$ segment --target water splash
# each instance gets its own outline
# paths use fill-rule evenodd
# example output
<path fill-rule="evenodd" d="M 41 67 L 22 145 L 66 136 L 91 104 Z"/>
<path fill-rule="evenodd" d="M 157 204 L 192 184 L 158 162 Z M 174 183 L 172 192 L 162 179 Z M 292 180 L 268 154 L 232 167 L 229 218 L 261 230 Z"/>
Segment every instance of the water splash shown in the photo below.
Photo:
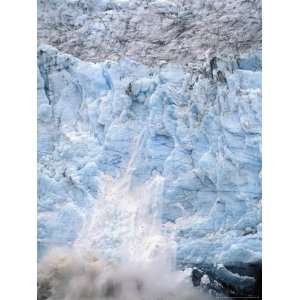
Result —
<path fill-rule="evenodd" d="M 183 279 L 182 272 L 166 272 L 161 265 L 153 264 L 115 264 L 102 261 L 90 253 L 79 253 L 75 251 L 57 249 L 53 249 L 43 260 L 39 266 L 38 275 L 38 300 L 146 300 L 210 300 L 209 296 L 192 287 L 191 282 Z"/>
<path fill-rule="evenodd" d="M 174 236 L 175 230 L 170 230 L 161 223 L 161 203 L 164 180 L 160 174 L 153 174 L 149 180 L 137 187 L 132 187 L 132 174 L 137 151 L 132 154 L 125 174 L 118 178 L 113 178 L 107 175 L 101 175 L 99 180 L 104 188 L 99 195 L 95 205 L 86 219 L 76 241 L 70 249 L 53 249 L 44 257 L 39 265 L 38 276 L 38 300 L 46 299 L 53 300 L 147 300 L 201 300 L 210 298 L 193 287 L 188 272 L 175 271 L 176 247 Z M 137 144 L 141 145 L 145 133 L 141 133 Z"/>

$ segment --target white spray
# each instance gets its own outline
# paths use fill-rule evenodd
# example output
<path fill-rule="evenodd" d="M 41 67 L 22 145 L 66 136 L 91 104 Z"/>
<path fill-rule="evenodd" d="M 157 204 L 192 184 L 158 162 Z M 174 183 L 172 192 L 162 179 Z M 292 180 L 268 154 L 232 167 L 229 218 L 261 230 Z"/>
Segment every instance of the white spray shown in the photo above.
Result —
<path fill-rule="evenodd" d="M 53 249 L 40 263 L 38 273 L 38 299 L 61 300 L 99 300 L 103 299 L 122 300 L 188 300 L 209 299 L 193 287 L 186 273 L 175 270 L 176 245 L 172 231 L 166 229 L 160 221 L 160 213 L 161 197 L 163 186 L 163 179 L 159 174 L 155 174 L 146 182 L 138 187 L 131 188 L 132 166 L 136 156 L 133 155 L 126 172 L 121 178 L 112 178 L 103 174 L 100 179 L 101 184 L 104 188 L 92 211 L 87 217 L 79 236 L 73 245 L 72 249 Z"/>

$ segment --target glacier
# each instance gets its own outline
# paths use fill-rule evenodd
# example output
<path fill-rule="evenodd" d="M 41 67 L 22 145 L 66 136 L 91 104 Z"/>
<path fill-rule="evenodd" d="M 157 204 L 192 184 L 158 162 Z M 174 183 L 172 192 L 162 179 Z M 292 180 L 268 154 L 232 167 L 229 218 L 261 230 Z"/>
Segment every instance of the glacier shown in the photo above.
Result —
<path fill-rule="evenodd" d="M 159 65 L 170 61 L 182 65 L 188 65 L 198 68 L 197 63 L 208 56 L 216 56 L 238 54 L 256 50 L 261 48 L 262 32 L 261 9 L 261 0 L 122 0 L 38 0 L 38 41 L 54 46 L 60 50 L 86 61 L 99 62 L 107 59 L 115 60 L 127 57 L 147 65 Z"/>
<path fill-rule="evenodd" d="M 165 232 L 174 238 L 176 248 L 174 254 L 177 266 L 181 268 L 196 267 L 217 279 L 235 287 L 246 288 L 254 284 L 254 276 L 244 270 L 261 262 L 261 51 L 255 50 L 238 55 L 215 56 L 199 61 L 196 69 L 187 67 L 175 61 L 156 65 L 139 62 L 127 56 L 117 60 L 105 59 L 96 63 L 82 60 L 41 42 L 38 47 L 38 249 L 41 258 L 52 245 L 85 245 L 87 240 L 93 241 L 89 247 L 102 247 L 105 255 L 116 255 L 122 242 L 131 238 L 132 217 L 128 212 L 148 204 Z M 104 232 L 90 240 L 86 227 L 101 228 L 101 224 L 90 225 L 90 220 L 97 219 L 93 214 L 95 206 L 108 209 L 100 214 L 116 226 L 108 226 Z M 115 214 L 107 215 L 110 203 L 104 200 L 108 187 L 113 187 L 123 199 Z M 131 207 L 125 193 L 136 193 L 137 200 Z M 157 201 L 150 203 L 154 191 Z M 145 232 L 141 231 L 137 238 L 144 238 Z M 117 189 L 115 182 L 124 182 Z"/>
<path fill-rule="evenodd" d="M 261 215 L 261 0 L 38 0 L 38 150 L 38 256 L 42 260 L 55 247 L 69 247 L 84 252 L 91 251 L 102 258 L 125 264 L 142 266 L 146 270 L 162 263 L 166 285 L 183 275 L 170 270 L 176 268 L 190 274 L 194 285 L 213 292 L 215 296 L 256 296 L 260 289 L 262 224 Z M 86 261 L 70 251 L 68 261 L 77 260 Z"/>

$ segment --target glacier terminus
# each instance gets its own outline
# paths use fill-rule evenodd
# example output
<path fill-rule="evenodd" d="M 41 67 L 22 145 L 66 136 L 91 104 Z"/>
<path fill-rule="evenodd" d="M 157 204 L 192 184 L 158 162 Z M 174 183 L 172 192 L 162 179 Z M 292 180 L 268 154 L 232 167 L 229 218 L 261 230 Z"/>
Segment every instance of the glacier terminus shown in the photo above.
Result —
<path fill-rule="evenodd" d="M 261 243 L 261 58 L 260 36 L 250 22 L 259 21 L 259 16 L 243 20 L 248 35 L 235 49 L 215 40 L 213 50 L 197 41 L 196 29 L 204 24 L 206 13 L 211 20 L 221 10 L 225 17 L 204 30 L 214 29 L 244 15 L 247 5 L 259 5 L 258 1 L 230 1 L 222 6 L 221 1 L 212 1 L 211 8 L 206 1 L 46 1 L 40 0 L 39 24 L 38 65 L 38 254 L 41 259 L 52 246 L 75 246 L 81 249 L 92 249 L 108 259 L 120 258 L 128 241 L 132 241 L 127 254 L 145 260 L 155 256 L 155 252 L 165 249 L 165 243 L 172 245 L 169 258 L 179 270 L 190 269 L 194 285 L 206 286 L 210 289 L 228 291 L 229 295 L 252 295 L 258 284 L 262 258 Z M 154 32 L 149 35 L 149 19 L 138 19 L 144 15 L 153 15 Z M 160 32 L 168 45 L 156 41 Z M 190 50 L 191 59 L 176 43 Z M 116 43 L 116 35 L 121 33 L 125 40 Z M 100 51 L 104 45 L 117 51 Z M 234 3 L 237 7 L 236 14 L 230 8 Z M 244 35 L 239 30 L 233 39 Z M 219 36 L 223 36 L 228 28 L 224 27 Z"/>

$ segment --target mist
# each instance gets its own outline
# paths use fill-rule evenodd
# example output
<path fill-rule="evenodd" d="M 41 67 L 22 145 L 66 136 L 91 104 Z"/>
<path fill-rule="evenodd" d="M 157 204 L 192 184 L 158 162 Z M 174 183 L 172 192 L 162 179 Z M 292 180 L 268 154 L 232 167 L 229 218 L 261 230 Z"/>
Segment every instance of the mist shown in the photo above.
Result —
<path fill-rule="evenodd" d="M 208 300 L 212 298 L 193 286 L 188 273 L 180 271 L 171 271 L 165 268 L 163 264 L 158 263 L 133 264 L 135 263 L 116 263 L 108 261 L 103 261 L 94 254 L 90 252 L 81 253 L 73 249 L 65 249 L 57 248 L 51 250 L 40 262 L 38 268 L 38 300 L 107 300 L 105 299 L 114 300 Z"/>
<path fill-rule="evenodd" d="M 121 178 L 114 179 L 106 176 L 101 176 L 101 182 L 106 188 L 87 217 L 77 238 L 70 248 L 50 248 L 49 252 L 43 257 L 38 266 L 38 300 L 151 300 L 207 300 L 212 299 L 197 288 L 193 287 L 190 271 L 176 271 L 176 243 L 174 238 L 175 228 L 169 228 L 165 233 L 160 218 L 160 207 L 163 179 L 159 174 L 154 175 L 151 179 L 134 190 L 130 188 L 131 176 L 129 163 L 128 172 Z"/>

